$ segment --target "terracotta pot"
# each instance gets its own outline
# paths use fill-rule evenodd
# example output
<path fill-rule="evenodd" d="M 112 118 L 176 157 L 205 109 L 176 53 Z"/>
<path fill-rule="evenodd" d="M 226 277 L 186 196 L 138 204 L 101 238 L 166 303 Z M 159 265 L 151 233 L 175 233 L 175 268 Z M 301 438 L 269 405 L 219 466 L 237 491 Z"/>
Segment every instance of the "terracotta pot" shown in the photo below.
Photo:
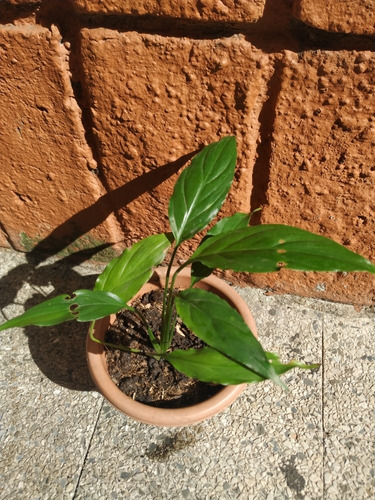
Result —
<path fill-rule="evenodd" d="M 174 427 L 191 425 L 212 417 L 230 405 L 242 392 L 245 388 L 246 384 L 226 386 L 212 397 L 198 404 L 187 407 L 175 409 L 156 408 L 136 401 L 126 395 L 117 387 L 108 374 L 104 346 L 93 341 L 87 336 L 87 360 L 91 376 L 97 388 L 111 404 L 126 415 L 138 421 L 152 425 Z M 257 335 L 255 322 L 245 302 L 236 291 L 222 280 L 214 276 L 210 276 L 197 284 L 198 287 L 212 292 L 224 299 L 239 312 L 254 334 Z M 154 274 L 152 278 L 139 292 L 138 296 L 150 291 L 164 286 L 166 268 L 159 268 Z M 110 322 L 114 320 L 115 316 L 98 320 L 95 325 L 95 337 L 103 341 Z M 176 287 L 184 289 L 190 285 L 190 269 L 185 268 L 179 275 L 176 281 Z"/>

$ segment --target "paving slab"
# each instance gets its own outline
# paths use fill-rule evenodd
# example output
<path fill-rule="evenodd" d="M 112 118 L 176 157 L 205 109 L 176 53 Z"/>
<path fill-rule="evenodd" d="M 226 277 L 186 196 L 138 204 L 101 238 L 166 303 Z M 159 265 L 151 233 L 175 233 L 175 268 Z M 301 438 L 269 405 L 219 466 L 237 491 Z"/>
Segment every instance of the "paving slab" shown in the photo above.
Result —
<path fill-rule="evenodd" d="M 307 362 L 320 362 L 323 366 L 311 372 L 294 370 L 283 376 L 291 391 L 285 392 L 270 382 L 260 385 L 249 385 L 244 393 L 229 409 L 208 421 L 188 428 L 172 429 L 154 427 L 135 422 L 114 410 L 94 389 L 86 367 L 84 349 L 86 326 L 73 323 L 47 328 L 26 328 L 3 332 L 0 353 L 1 452 L 0 461 L 1 484 L 6 485 L 0 496 L 5 499 L 173 499 L 339 499 L 366 499 L 375 497 L 374 457 L 371 445 L 375 437 L 374 418 L 374 369 L 373 336 L 375 324 L 375 310 L 367 307 L 358 312 L 351 306 L 291 296 L 269 295 L 257 288 L 239 289 L 255 316 L 261 340 L 267 350 L 278 351 L 285 362 L 294 357 Z M 0 250 L 0 294 L 2 315 L 8 318 L 22 311 L 23 307 L 39 301 L 41 296 L 90 286 L 101 268 L 93 264 L 75 265 L 71 258 L 41 260 L 7 250 Z"/>
<path fill-rule="evenodd" d="M 59 326 L 46 329 L 35 328 L 15 329 L 2 333 L 0 352 L 0 402 L 1 406 L 0 427 L 1 452 L 0 457 L 0 482 L 2 486 L 0 498 L 9 500 L 20 499 L 50 499 L 73 498 L 102 403 L 102 397 L 94 391 L 85 363 L 84 350 L 85 327 L 72 323 L 68 328 L 68 332 Z M 53 262 L 38 271 L 27 259 L 25 255 L 6 250 L 0 251 L 1 275 L 0 283 L 2 315 L 8 318 L 23 311 L 23 304 L 35 302 L 37 297 L 50 293 L 55 287 L 51 284 Z"/>

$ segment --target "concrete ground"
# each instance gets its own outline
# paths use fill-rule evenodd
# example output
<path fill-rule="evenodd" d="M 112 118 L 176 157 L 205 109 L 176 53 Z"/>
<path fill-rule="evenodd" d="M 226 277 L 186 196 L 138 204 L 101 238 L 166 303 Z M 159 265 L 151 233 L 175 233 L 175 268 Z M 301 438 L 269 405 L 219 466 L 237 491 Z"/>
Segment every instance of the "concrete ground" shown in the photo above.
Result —
<path fill-rule="evenodd" d="M 267 296 L 260 290 L 247 288 L 241 290 L 256 319 L 261 340 L 267 350 L 277 350 L 285 361 L 294 357 L 307 362 L 322 362 L 321 368 L 313 372 L 293 371 L 283 376 L 291 390 L 287 393 L 271 383 L 249 386 L 245 392 L 230 408 L 211 420 L 189 428 L 176 429 L 158 428 L 134 422 L 113 409 L 94 389 L 85 362 L 86 324 L 68 323 L 54 327 L 15 329 L 1 333 L 1 415 L 0 498 L 12 500 L 71 499 L 79 500 L 142 499 L 159 500 L 200 499 L 228 500 L 237 499 L 375 499 L 374 426 L 374 344 L 375 310 L 368 308 L 357 311 L 351 306 L 289 296 Z M 0 250 L 0 282 L 1 320 L 13 316 L 50 293 L 60 293 L 91 286 L 99 268 L 93 264 L 75 265 L 68 257 L 57 263 L 52 259 L 38 264 L 37 259 L 7 250 Z"/>

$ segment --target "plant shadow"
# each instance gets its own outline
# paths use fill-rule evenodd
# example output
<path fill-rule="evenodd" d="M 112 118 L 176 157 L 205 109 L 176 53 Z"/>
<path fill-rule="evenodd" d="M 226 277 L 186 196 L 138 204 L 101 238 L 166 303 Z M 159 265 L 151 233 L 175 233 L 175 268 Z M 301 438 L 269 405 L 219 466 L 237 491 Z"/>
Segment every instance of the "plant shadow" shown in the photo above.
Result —
<path fill-rule="evenodd" d="M 78 252 L 65 258 L 42 264 L 42 255 L 26 254 L 26 262 L 12 269 L 0 279 L 1 300 L 0 304 L 2 309 L 18 301 L 17 296 L 21 288 L 25 287 L 26 291 L 22 290 L 22 294 L 26 293 L 29 297 L 23 304 L 26 310 L 50 297 L 69 292 L 82 288 L 92 288 L 95 281 L 96 275 L 83 276 L 74 268 L 92 257 L 107 244 L 93 249 Z M 77 390 L 92 390 L 93 386 L 85 361 L 85 347 L 87 324 L 72 321 L 55 326 L 45 327 L 28 326 L 22 330 L 27 338 L 31 356 L 43 374 L 54 383 L 67 388 Z M 1 333 L 11 335 L 11 330 Z M 45 289 L 54 291 L 45 293 Z"/>
<path fill-rule="evenodd" d="M 29 297 L 24 304 L 25 310 L 47 299 L 62 294 L 69 294 L 78 289 L 89 289 L 93 287 L 97 274 L 102 271 L 99 267 L 96 274 L 83 276 L 74 268 L 91 258 L 95 261 L 96 254 L 113 244 L 109 243 L 79 251 L 62 258 L 56 256 L 79 238 L 104 221 L 108 216 L 145 192 L 153 189 L 178 171 L 198 151 L 194 151 L 166 165 L 160 167 L 104 195 L 92 205 L 75 214 L 53 230 L 50 234 L 35 246 L 31 252 L 25 254 L 25 262 L 11 269 L 0 278 L 0 311 L 17 302 L 17 297 L 24 284 L 28 289 L 27 293 Z M 24 332 L 28 339 L 30 352 L 33 359 L 43 374 L 58 385 L 75 390 L 90 390 L 94 388 L 86 363 L 85 347 L 88 324 L 71 321 L 59 325 L 41 328 L 32 326 L 24 328 Z"/>

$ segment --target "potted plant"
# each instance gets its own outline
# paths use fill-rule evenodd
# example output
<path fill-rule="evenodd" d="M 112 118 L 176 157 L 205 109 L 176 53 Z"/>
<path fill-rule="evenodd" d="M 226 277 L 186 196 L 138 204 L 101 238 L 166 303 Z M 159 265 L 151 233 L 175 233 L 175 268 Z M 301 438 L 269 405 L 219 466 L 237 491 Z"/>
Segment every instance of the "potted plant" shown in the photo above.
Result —
<path fill-rule="evenodd" d="M 236 165 L 236 144 L 234 136 L 225 138 L 204 148 L 183 171 L 176 182 L 169 204 L 170 233 L 152 235 L 138 242 L 111 261 L 97 279 L 93 290 L 77 290 L 71 295 L 60 295 L 31 308 L 21 315 L 0 325 L 0 330 L 30 325 L 49 326 L 71 320 L 91 322 L 88 337 L 88 360 L 93 379 L 107 398 L 117 407 L 138 420 L 159 425 L 184 425 L 204 419 L 218 411 L 224 406 L 231 403 L 247 383 L 263 381 L 269 379 L 286 388 L 279 375 L 295 367 L 311 369 L 319 365 L 307 365 L 294 361 L 283 365 L 276 354 L 265 352 L 255 335 L 255 323 L 247 314 L 243 304 L 231 295 L 233 289 L 213 276 L 213 270 L 218 269 L 254 273 L 276 272 L 283 267 L 306 271 L 363 271 L 375 274 L 375 264 L 331 240 L 294 227 L 276 224 L 251 226 L 249 214 L 239 213 L 222 219 L 210 228 L 188 260 L 179 266 L 175 266 L 177 252 L 182 244 L 204 229 L 218 213 L 231 186 Z M 192 408 L 179 408 L 171 412 L 167 409 L 144 405 L 123 394 L 108 375 L 105 358 L 105 349 L 113 347 L 153 361 L 167 363 L 191 378 L 224 386 L 216 395 L 198 404 L 198 412 L 189 422 L 184 417 Z M 114 314 L 122 310 L 129 311 L 143 325 L 150 346 L 144 350 L 105 341 L 105 332 Z M 149 287 L 163 289 L 159 331 L 153 331 L 144 315 L 132 301 L 145 285 Z M 194 349 L 171 349 L 178 320 L 187 326 L 204 344 Z M 155 270 L 164 260 L 169 251 L 168 265 L 148 283 Z M 104 393 L 103 380 L 110 384 L 110 395 Z M 147 416 L 138 414 L 138 409 L 146 406 Z"/>

